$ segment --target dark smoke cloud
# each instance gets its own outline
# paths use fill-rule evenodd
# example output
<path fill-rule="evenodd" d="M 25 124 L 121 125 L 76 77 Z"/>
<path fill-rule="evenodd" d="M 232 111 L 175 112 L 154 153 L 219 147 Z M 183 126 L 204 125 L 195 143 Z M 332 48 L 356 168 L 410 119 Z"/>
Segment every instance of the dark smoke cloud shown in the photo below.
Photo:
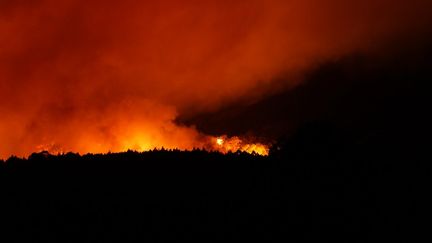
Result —
<path fill-rule="evenodd" d="M 348 1 L 336 0 L 324 1 L 308 0 L 276 1 L 132 1 L 102 1 L 64 0 L 14 1 L 2 0 L 0 5 L 0 110 L 2 117 L 0 124 L 0 157 L 14 154 L 25 155 L 39 148 L 85 152 L 100 152 L 130 148 L 145 149 L 157 146 L 188 148 L 202 145 L 203 135 L 191 127 L 181 126 L 172 122 L 180 115 L 215 110 L 223 106 L 243 100 L 255 100 L 281 89 L 288 89 L 297 85 L 301 80 L 302 73 L 327 60 L 333 60 L 353 52 L 373 52 L 392 40 L 410 36 L 414 39 L 421 38 L 430 25 L 432 4 L 427 0 L 401 1 Z M 281 81 L 280 76 L 289 77 Z"/>

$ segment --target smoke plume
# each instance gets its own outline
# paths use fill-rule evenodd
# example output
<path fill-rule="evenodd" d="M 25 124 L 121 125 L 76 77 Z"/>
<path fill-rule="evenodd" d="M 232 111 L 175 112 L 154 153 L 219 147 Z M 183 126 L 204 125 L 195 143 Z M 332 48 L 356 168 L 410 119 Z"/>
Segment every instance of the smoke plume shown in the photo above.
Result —
<path fill-rule="evenodd" d="M 146 150 L 155 147 L 190 149 L 197 147 L 212 148 L 212 138 L 191 127 L 177 124 L 173 122 L 179 114 L 190 114 L 215 110 L 222 106 L 241 100 L 256 100 L 276 90 L 292 88 L 300 82 L 302 73 L 320 63 L 355 52 L 373 52 L 395 39 L 419 39 L 430 28 L 432 3 L 428 0 L 401 1 L 397 0 L 329 1 L 307 0 L 260 0 L 238 1 L 216 0 L 157 1 L 67 0 L 62 1 L 50 0 L 25 1 L 19 0 L 0 0 L 0 132 L 0 158 L 14 154 L 23 156 L 38 150 L 88 152 L 120 151 L 129 149 Z M 291 77 L 285 81 L 278 79 L 281 75 Z"/>

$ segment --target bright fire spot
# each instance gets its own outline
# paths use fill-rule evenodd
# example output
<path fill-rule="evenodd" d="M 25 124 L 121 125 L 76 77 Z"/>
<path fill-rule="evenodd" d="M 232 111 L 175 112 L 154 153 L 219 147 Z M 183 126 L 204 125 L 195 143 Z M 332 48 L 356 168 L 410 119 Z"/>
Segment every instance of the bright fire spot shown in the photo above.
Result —
<path fill-rule="evenodd" d="M 241 151 L 242 152 L 246 152 L 252 154 L 254 153 L 259 155 L 266 156 L 269 154 L 269 146 L 261 143 L 250 143 L 243 140 L 236 136 L 232 137 L 222 136 L 223 137 L 219 137 L 215 138 L 216 144 L 216 145 L 213 149 L 220 152 L 224 153 Z"/>

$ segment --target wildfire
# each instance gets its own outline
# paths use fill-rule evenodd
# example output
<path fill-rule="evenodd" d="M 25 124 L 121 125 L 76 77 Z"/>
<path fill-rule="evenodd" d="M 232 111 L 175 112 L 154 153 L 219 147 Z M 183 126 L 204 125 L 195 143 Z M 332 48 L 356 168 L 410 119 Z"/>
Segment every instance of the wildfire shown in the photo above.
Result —
<path fill-rule="evenodd" d="M 54 143 L 46 143 L 48 144 L 43 144 L 36 146 L 36 152 L 44 152 L 46 151 L 52 154 L 63 154 L 65 152 L 63 148 L 60 146 Z"/>
<path fill-rule="evenodd" d="M 236 151 L 245 152 L 251 154 L 255 154 L 263 156 L 267 156 L 269 153 L 269 146 L 261 143 L 249 143 L 236 136 L 232 137 L 222 136 L 219 137 L 205 136 L 200 144 L 199 148 L 210 151 L 217 151 L 225 154 L 231 152 L 238 152 Z M 163 148 L 168 149 L 179 149 L 179 147 L 170 145 L 164 146 L 154 144 L 149 141 L 145 141 L 142 139 L 132 142 L 125 140 L 123 146 L 116 148 L 110 148 L 106 151 L 101 148 L 97 149 L 95 148 L 88 150 L 83 150 L 73 151 L 71 152 L 90 153 L 105 153 L 110 151 L 113 152 L 123 152 L 130 149 L 132 150 L 141 152 L 153 150 L 154 148 L 159 149 Z M 61 154 L 69 150 L 64 148 L 59 144 L 52 142 L 51 143 L 41 144 L 36 147 L 36 151 L 41 152 L 46 151 L 52 154 Z M 189 150 L 192 148 L 184 148 L 184 150 Z"/>
<path fill-rule="evenodd" d="M 236 136 L 229 138 L 227 136 L 224 136 L 220 137 L 216 137 L 215 140 L 215 149 L 220 152 L 224 153 L 241 151 L 242 152 L 246 152 L 251 154 L 254 153 L 263 156 L 267 156 L 269 153 L 269 146 L 261 143 L 248 143 Z"/>

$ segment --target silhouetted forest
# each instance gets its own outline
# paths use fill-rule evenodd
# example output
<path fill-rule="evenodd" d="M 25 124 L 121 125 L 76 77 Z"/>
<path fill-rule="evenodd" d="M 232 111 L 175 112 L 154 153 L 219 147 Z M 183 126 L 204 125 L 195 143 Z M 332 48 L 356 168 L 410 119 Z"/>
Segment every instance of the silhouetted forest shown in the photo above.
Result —
<path fill-rule="evenodd" d="M 353 136 L 330 123 L 314 122 L 305 125 L 292 136 L 281 138 L 274 144 L 268 157 L 237 153 L 223 154 L 198 150 L 186 152 L 176 151 L 164 151 L 112 153 L 103 155 L 80 155 L 72 153 L 54 156 L 45 152 L 33 154 L 27 159 L 12 157 L 0 164 L 1 206 L 2 239 L 12 239 L 4 242 L 171 242 L 221 242 L 232 240 L 243 242 L 254 240 L 261 242 L 398 242 L 413 241 L 429 228 L 426 224 L 420 224 L 420 219 L 427 219 L 426 207 L 420 207 L 427 202 L 430 168 L 416 151 L 416 146 L 410 147 L 384 134 Z"/>

